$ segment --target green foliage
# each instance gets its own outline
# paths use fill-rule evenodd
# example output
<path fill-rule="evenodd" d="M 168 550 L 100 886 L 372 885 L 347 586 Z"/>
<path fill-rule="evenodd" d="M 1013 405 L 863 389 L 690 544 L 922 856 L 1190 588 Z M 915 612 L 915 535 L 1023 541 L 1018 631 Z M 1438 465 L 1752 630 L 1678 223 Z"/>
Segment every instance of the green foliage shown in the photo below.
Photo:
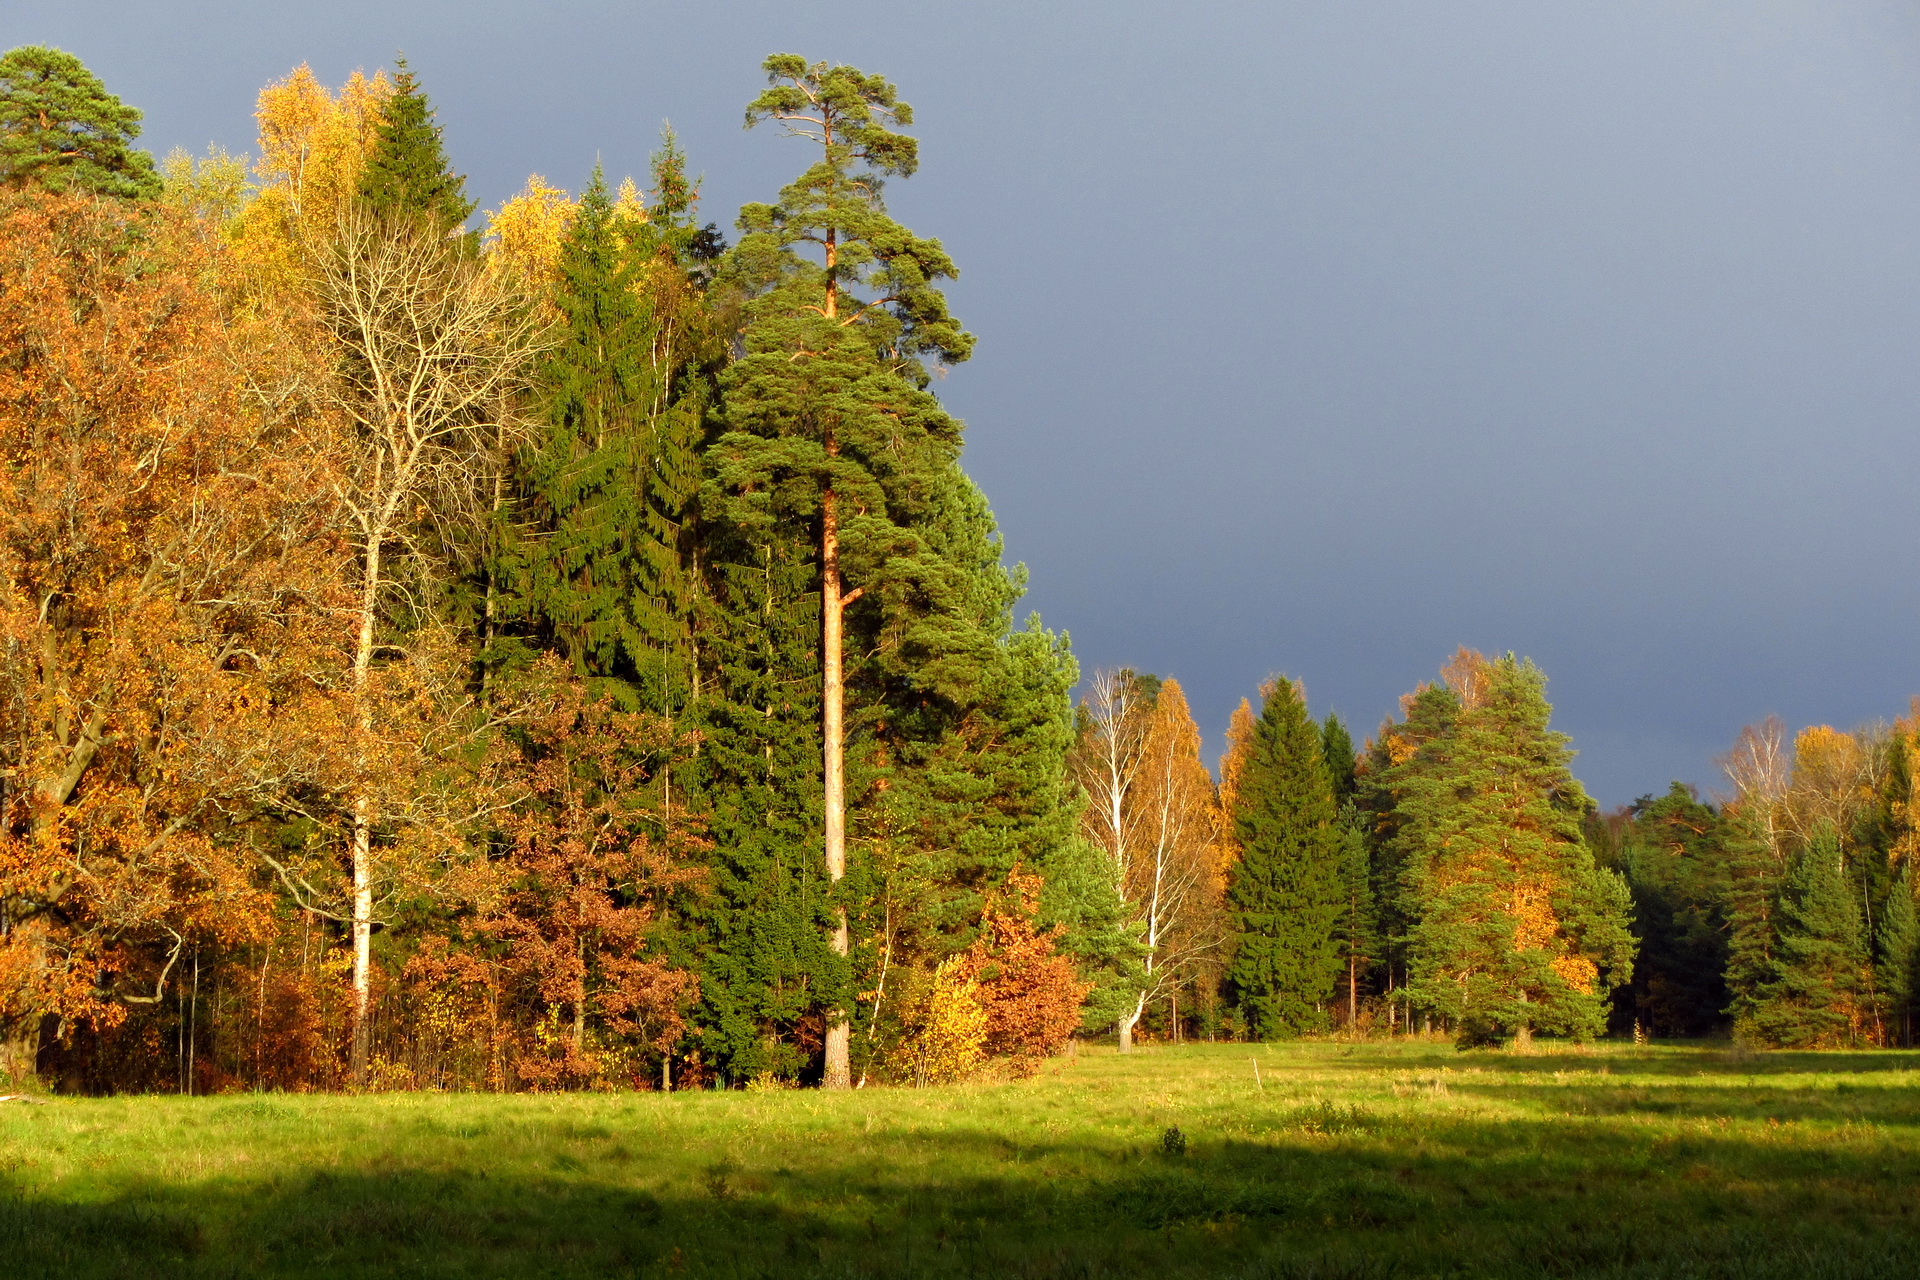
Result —
<path fill-rule="evenodd" d="M 1851 1042 L 1857 1035 L 1856 1021 L 1869 963 L 1861 910 L 1844 866 L 1837 835 L 1829 828 L 1821 830 L 1792 860 L 1779 892 L 1770 973 L 1759 989 L 1751 1019 L 1754 1030 L 1768 1043 L 1785 1047 L 1823 1047 Z"/>
<path fill-rule="evenodd" d="M 1322 748 L 1330 783 L 1330 789 L 1336 809 L 1343 807 L 1354 798 L 1358 786 L 1356 774 L 1357 756 L 1350 733 L 1337 714 L 1330 713 L 1321 727 Z"/>
<path fill-rule="evenodd" d="M 1729 959 L 1729 842 L 1738 839 L 1719 812 L 1695 799 L 1687 788 L 1675 781 L 1665 795 L 1643 797 L 1634 804 L 1617 857 L 1617 868 L 1625 877 L 1632 897 L 1634 926 L 1638 949 L 1633 980 L 1623 994 L 1633 1017 L 1652 1035 L 1701 1036 L 1720 1030 L 1731 995 L 1725 982 Z"/>
<path fill-rule="evenodd" d="M 1486 665 L 1474 706 L 1454 705 L 1442 728 L 1389 773 L 1397 797 L 1403 909 L 1408 919 L 1409 991 L 1414 1002 L 1447 1018 L 1466 1036 L 1542 1030 L 1586 1038 L 1601 1032 L 1608 988 L 1630 979 L 1633 965 L 1626 886 L 1616 873 L 1596 866 L 1581 836 L 1580 821 L 1591 805 L 1567 768 L 1572 755 L 1564 735 L 1551 731 L 1542 673 L 1510 655 Z M 1437 692 L 1432 712 L 1443 711 Z"/>
<path fill-rule="evenodd" d="M 1886 1022 L 1889 1044 L 1911 1044 L 1917 971 L 1920 961 L 1920 920 L 1916 919 L 1912 887 L 1904 869 L 1895 880 L 1874 927 L 1874 984 Z"/>
<path fill-rule="evenodd" d="M 1342 850 L 1321 737 L 1293 681 L 1276 679 L 1263 703 L 1231 819 L 1242 851 L 1226 893 L 1236 940 L 1227 977 L 1257 1034 L 1269 1039 L 1313 1029 L 1325 1023 L 1324 1007 L 1342 963 L 1335 931 L 1342 909 Z"/>
<path fill-rule="evenodd" d="M 706 586 L 700 622 L 702 684 L 686 722 L 701 733 L 701 748 L 687 776 L 689 802 L 704 814 L 713 843 L 705 892 L 684 907 L 686 943 L 702 971 L 699 1052 L 733 1079 L 797 1074 L 819 1043 L 818 1008 L 844 1000 L 851 989 L 849 966 L 827 944 L 831 905 L 822 859 L 819 621 L 811 555 L 804 544 L 754 540 L 724 526 L 707 527 L 701 548 Z"/>
<path fill-rule="evenodd" d="M 378 135 L 360 176 L 359 197 L 376 214 L 386 218 L 421 221 L 438 231 L 451 232 L 462 225 L 477 205 L 465 196 L 464 176 L 453 174 L 444 149 L 441 130 L 428 99 L 403 57 L 398 60 L 393 94 L 383 104 Z"/>
<path fill-rule="evenodd" d="M 131 145 L 141 132 L 142 113 L 111 94 L 77 57 L 55 48 L 22 45 L 0 56 L 0 184 L 15 188 L 32 185 L 55 193 L 70 192 L 148 200 L 161 194 L 162 184 L 150 154 Z"/>
<path fill-rule="evenodd" d="M 700 710 L 708 743 L 699 784 L 726 860 L 707 928 L 716 939 L 768 928 L 781 938 L 790 971 L 777 975 L 738 963 L 712 973 L 715 1001 L 735 1001 L 734 1025 L 795 1026 L 802 1010 L 846 1001 L 851 970 L 798 937 L 808 916 L 825 921 L 817 877 L 820 746 L 818 715 L 820 519 L 829 494 L 838 505 L 840 570 L 858 600 L 846 610 L 849 874 L 838 892 L 856 927 L 855 968 L 874 974 L 896 943 L 933 958 L 965 946 L 986 891 L 1021 862 L 1059 881 L 1043 899 L 1046 922 L 1067 924 L 1066 947 L 1084 959 L 1100 951 L 1117 909 L 1078 884 L 1075 800 L 1063 779 L 1075 669 L 1063 637 L 1011 625 L 1025 572 L 1003 567 L 1001 541 L 984 498 L 959 468 L 960 426 L 928 391 L 927 361 L 964 361 L 973 341 L 949 316 L 937 283 L 956 273 L 938 242 L 915 236 L 885 214 L 882 179 L 914 172 L 915 142 L 890 128 L 912 118 L 884 79 L 782 56 L 766 62 L 771 88 L 749 107 L 748 124 L 778 118 L 820 146 L 820 158 L 770 205 L 748 205 L 720 280 L 743 298 L 741 349 L 720 379 L 719 432 L 704 458 L 702 561 L 713 599 L 698 640 L 714 679 Z"/>
<path fill-rule="evenodd" d="M 684 706 L 694 682 L 692 644 L 695 604 L 691 507 L 699 481 L 699 456 L 713 377 L 721 356 L 699 295 L 689 285 L 691 229 L 674 214 L 688 203 L 680 157 L 670 145 L 657 160 L 669 202 L 643 223 L 621 218 L 597 168 L 562 244 L 553 302 L 562 320 L 559 340 L 540 373 L 545 431 L 523 460 L 519 485 L 538 534 L 516 548 L 515 578 L 537 639 L 561 649 L 578 673 L 621 683 L 628 701 L 666 712 Z"/>
<path fill-rule="evenodd" d="M 1378 913 L 1373 886 L 1373 867 L 1360 814 L 1350 801 L 1341 809 L 1337 823 L 1340 906 L 1335 932 L 1340 959 L 1356 979 L 1365 975 L 1371 964 L 1380 958 Z"/>
<path fill-rule="evenodd" d="M 1757 805 L 1735 808 L 1725 815 L 1726 909 L 1728 933 L 1725 979 L 1729 997 L 1726 1013 L 1732 1018 L 1737 1035 L 1750 1032 L 1752 1020 L 1761 1000 L 1761 987 L 1770 979 L 1775 949 L 1775 914 L 1780 886 L 1786 869 L 1768 821 Z"/>

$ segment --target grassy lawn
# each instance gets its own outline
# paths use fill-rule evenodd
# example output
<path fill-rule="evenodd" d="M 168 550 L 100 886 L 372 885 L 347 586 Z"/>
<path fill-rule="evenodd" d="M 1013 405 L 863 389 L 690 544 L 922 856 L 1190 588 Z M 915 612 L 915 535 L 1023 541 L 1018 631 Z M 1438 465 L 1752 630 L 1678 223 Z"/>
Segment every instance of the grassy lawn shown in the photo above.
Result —
<path fill-rule="evenodd" d="M 0 1273 L 9 1277 L 180 1276 L 1251 1277 L 1556 1276 L 1905 1277 L 1920 1274 L 1920 1053 L 1737 1055 L 1705 1047 L 1461 1054 L 1444 1045 L 1320 1044 L 1085 1050 L 1026 1083 L 919 1090 L 652 1095 L 131 1098 L 0 1105 Z"/>

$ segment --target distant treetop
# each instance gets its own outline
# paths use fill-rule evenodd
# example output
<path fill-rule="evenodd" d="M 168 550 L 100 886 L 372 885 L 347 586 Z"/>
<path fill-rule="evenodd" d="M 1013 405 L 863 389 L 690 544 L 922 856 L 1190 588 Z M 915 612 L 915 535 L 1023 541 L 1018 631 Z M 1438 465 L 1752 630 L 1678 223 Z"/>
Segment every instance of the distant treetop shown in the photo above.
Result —
<path fill-rule="evenodd" d="M 57 49 L 25 45 L 0 56 L 0 185 L 17 189 L 32 184 L 53 192 L 87 192 L 124 198 L 155 198 L 163 185 L 150 154 L 131 145 L 141 132 L 142 113 L 109 92 L 77 57 Z"/>

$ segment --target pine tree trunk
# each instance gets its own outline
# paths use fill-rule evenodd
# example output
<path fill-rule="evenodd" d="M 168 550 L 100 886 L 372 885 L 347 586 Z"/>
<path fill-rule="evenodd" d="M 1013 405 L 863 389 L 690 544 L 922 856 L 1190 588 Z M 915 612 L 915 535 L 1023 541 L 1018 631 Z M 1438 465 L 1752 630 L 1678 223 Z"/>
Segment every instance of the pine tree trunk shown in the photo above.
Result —
<path fill-rule="evenodd" d="M 836 886 L 845 874 L 845 819 L 843 755 L 843 605 L 839 567 L 836 495 L 830 487 L 822 495 L 823 728 L 824 762 L 824 832 L 825 856 L 829 880 Z M 828 1089 L 850 1089 L 850 1019 L 844 1007 L 828 1011 L 823 1086 Z M 835 905 L 834 954 L 846 957 L 850 951 L 848 925 L 844 906 Z M 832 440 L 828 440 L 828 453 L 835 452 Z"/>

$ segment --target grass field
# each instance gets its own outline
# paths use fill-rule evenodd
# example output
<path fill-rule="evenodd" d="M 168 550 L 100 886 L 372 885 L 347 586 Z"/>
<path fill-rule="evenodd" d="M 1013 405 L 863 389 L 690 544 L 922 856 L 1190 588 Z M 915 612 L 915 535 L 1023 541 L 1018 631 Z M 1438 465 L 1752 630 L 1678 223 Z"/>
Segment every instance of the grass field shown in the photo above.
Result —
<path fill-rule="evenodd" d="M 1906 1277 L 1920 1274 L 1920 1054 L 1742 1055 L 1699 1047 L 1462 1054 L 1440 1044 L 1310 1044 L 1081 1051 L 1030 1082 L 918 1090 L 651 1095 L 124 1098 L 0 1106 L 0 1273 L 10 1277 L 180 1276 L 1193 1277 L 1583 1276 Z"/>

